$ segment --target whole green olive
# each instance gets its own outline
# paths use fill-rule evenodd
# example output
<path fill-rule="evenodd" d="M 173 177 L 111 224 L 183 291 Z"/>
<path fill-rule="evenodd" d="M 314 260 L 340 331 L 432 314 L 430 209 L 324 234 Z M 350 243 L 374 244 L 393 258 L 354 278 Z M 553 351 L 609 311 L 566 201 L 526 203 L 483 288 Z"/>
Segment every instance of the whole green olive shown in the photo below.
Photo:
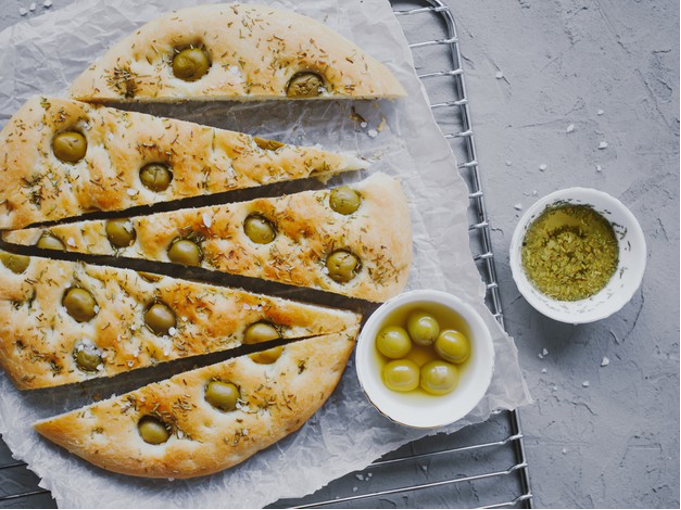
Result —
<path fill-rule="evenodd" d="M 155 417 L 147 415 L 141 418 L 138 423 L 138 433 L 145 442 L 154 445 L 158 445 L 166 442 L 169 438 L 170 434 L 165 425 L 162 421 Z"/>
<path fill-rule="evenodd" d="M 317 73 L 309 71 L 304 71 L 296 74 L 289 80 L 286 92 L 288 97 L 308 98 L 320 96 L 323 92 L 324 82 L 323 78 Z"/>
<path fill-rule="evenodd" d="M 239 389 L 235 384 L 216 380 L 217 381 L 212 381 L 206 386 L 205 397 L 206 401 L 211 405 L 216 408 L 226 412 L 234 410 L 240 397 Z"/>
<path fill-rule="evenodd" d="M 153 333 L 160 336 L 168 334 L 169 330 L 176 326 L 176 317 L 172 310 L 164 303 L 157 302 L 150 307 L 144 315 L 144 319 L 145 323 Z"/>
<path fill-rule="evenodd" d="M 253 353 L 249 356 L 251 360 L 258 364 L 272 364 L 276 362 L 280 357 L 283 351 L 283 346 L 279 346 L 274 348 L 259 352 Z"/>
<path fill-rule="evenodd" d="M 407 322 L 407 329 L 412 340 L 419 345 L 432 345 L 438 337 L 440 330 L 437 320 L 431 315 L 421 310 L 416 310 L 409 315 Z"/>
<path fill-rule="evenodd" d="M 244 222 L 244 231 L 251 241 L 257 244 L 267 244 L 273 241 L 276 236 L 276 231 L 273 225 L 266 219 L 258 215 L 249 215 Z"/>
<path fill-rule="evenodd" d="M 326 267 L 330 278 L 339 283 L 346 283 L 353 279 L 356 275 L 361 265 L 357 256 L 350 252 L 345 250 L 337 250 L 329 255 L 326 261 Z"/>
<path fill-rule="evenodd" d="M 145 187 L 155 192 L 163 192 L 168 188 L 174 176 L 168 166 L 160 163 L 151 163 L 144 166 L 140 171 L 140 180 Z"/>
<path fill-rule="evenodd" d="M 96 372 L 103 363 L 103 358 L 99 349 L 89 342 L 79 342 L 76 346 L 74 352 L 74 358 L 79 369 L 86 372 Z"/>
<path fill-rule="evenodd" d="M 70 288 L 65 294 L 62 300 L 63 305 L 67 311 L 76 321 L 81 322 L 89 321 L 91 319 L 97 314 L 98 310 L 97 303 L 91 293 L 81 288 Z"/>
<path fill-rule="evenodd" d="M 355 212 L 359 207 L 361 203 L 361 197 L 358 192 L 346 186 L 342 186 L 331 191 L 329 199 L 330 206 L 332 209 L 340 214 L 349 215 Z"/>
<path fill-rule="evenodd" d="M 117 248 L 122 248 L 130 246 L 136 240 L 136 233 L 134 228 L 128 219 L 122 218 L 116 219 L 109 220 L 106 224 L 105 230 L 108 238 L 112 245 Z"/>
<path fill-rule="evenodd" d="M 75 163 L 81 160 L 85 156 L 87 148 L 87 142 L 83 134 L 75 131 L 68 131 L 57 134 L 52 141 L 52 148 L 56 157 L 63 162 L 70 163 Z"/>
<path fill-rule="evenodd" d="M 280 333 L 272 324 L 265 322 L 257 322 L 252 324 L 245 330 L 243 343 L 248 344 L 255 344 L 275 340 L 280 338 Z"/>
<path fill-rule="evenodd" d="M 179 239 L 172 243 L 168 250 L 168 256 L 171 261 L 175 263 L 187 266 L 196 266 L 200 265 L 202 258 L 202 253 L 200 247 L 193 241 L 186 239 Z"/>
<path fill-rule="evenodd" d="M 285 145 L 281 142 L 274 140 L 257 137 L 254 137 L 253 139 L 257 146 L 263 150 L 275 151 L 284 146 Z"/>
<path fill-rule="evenodd" d="M 389 326 L 382 329 L 379 333 L 376 339 L 376 346 L 380 353 L 389 358 L 394 359 L 404 358 L 411 350 L 412 346 L 412 342 L 404 328 L 397 326 Z"/>
<path fill-rule="evenodd" d="M 206 51 L 201 48 L 188 48 L 178 52 L 174 57 L 172 65 L 174 75 L 182 80 L 192 82 L 198 80 L 206 74 L 211 65 L 209 57 Z"/>
<path fill-rule="evenodd" d="M 65 251 L 66 249 L 65 245 L 60 239 L 50 233 L 44 233 L 39 239 L 36 245 L 38 248 L 59 251 Z"/>
<path fill-rule="evenodd" d="M 23 273 L 27 268 L 30 262 L 30 257 L 16 254 L 12 254 L 5 252 L 0 252 L 0 259 L 3 265 L 14 273 L 19 274 Z"/>
<path fill-rule="evenodd" d="M 408 359 L 400 359 L 388 363 L 383 367 L 382 376 L 384 384 L 391 390 L 401 392 L 407 392 L 416 389 L 419 385 L 419 367 L 412 361 Z"/>
<path fill-rule="evenodd" d="M 439 335 L 435 343 L 435 349 L 439 356 L 450 363 L 461 364 L 468 360 L 470 353 L 470 342 L 462 332 L 455 330 L 444 330 Z"/>
<path fill-rule="evenodd" d="M 458 378 L 457 370 L 454 365 L 441 361 L 432 361 L 421 367 L 420 376 L 420 384 L 422 389 L 431 394 L 436 395 L 443 395 L 451 392 L 456 386 Z"/>

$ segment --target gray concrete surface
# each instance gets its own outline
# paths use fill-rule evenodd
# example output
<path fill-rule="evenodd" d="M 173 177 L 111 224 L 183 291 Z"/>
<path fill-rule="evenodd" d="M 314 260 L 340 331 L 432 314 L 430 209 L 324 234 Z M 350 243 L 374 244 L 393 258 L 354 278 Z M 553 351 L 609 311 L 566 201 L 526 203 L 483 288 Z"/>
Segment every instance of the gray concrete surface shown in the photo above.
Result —
<path fill-rule="evenodd" d="M 522 412 L 536 505 L 544 507 L 679 507 L 679 5 L 675 1 L 559 0 L 527 0 L 487 2 L 460 0 L 450 2 L 460 33 L 489 210 L 492 217 L 495 249 L 508 330 L 518 342 L 522 365 L 537 403 Z M 574 185 L 594 187 L 618 196 L 636 214 L 648 238 L 648 267 L 642 288 L 619 314 L 595 324 L 576 327 L 559 324 L 539 315 L 521 298 L 511 278 L 506 249 L 520 213 L 514 206 L 528 207 L 538 196 Z M 18 11 L 31 5 L 29 0 L 0 0 L 0 29 L 23 19 Z M 35 11 L 24 16 L 29 18 L 46 12 L 40 0 Z M 35 481 L 25 472 L 17 483 L 29 485 Z M 53 10 L 74 0 L 55 0 Z M 383 499 L 380 506 L 393 506 L 399 502 Z M 0 458 L 9 458 L 0 445 Z"/>

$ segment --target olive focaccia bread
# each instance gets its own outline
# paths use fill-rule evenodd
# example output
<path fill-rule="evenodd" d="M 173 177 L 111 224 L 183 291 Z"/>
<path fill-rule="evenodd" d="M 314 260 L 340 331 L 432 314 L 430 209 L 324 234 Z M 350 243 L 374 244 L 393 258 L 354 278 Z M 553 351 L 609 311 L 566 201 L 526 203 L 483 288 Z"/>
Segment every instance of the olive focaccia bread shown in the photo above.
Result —
<path fill-rule="evenodd" d="M 102 107 L 65 99 L 33 97 L 15 114 L 0 133 L 0 172 L 3 182 L 0 192 L 0 229 L 16 229 L 38 222 L 52 221 L 94 211 L 115 211 L 132 207 L 295 179 L 317 177 L 324 179 L 341 172 L 366 168 L 366 163 L 352 155 L 325 151 L 314 147 L 299 147 L 188 122 Z"/>
<path fill-rule="evenodd" d="M 353 313 L 177 279 L 127 270 L 33 257 L 26 257 L 0 251 L 0 364 L 19 389 L 31 389 L 61 385 L 98 377 L 105 377 L 175 359 L 231 349 L 243 344 L 255 344 L 280 338 L 293 339 L 339 332 L 356 326 L 361 318 Z M 268 362 L 267 356 L 259 361 Z"/>
<path fill-rule="evenodd" d="M 405 286 L 412 257 L 412 247 L 409 213 L 406 198 L 398 181 L 382 173 L 376 173 L 364 181 L 332 190 L 308 191 L 277 198 L 261 198 L 252 201 L 159 213 L 125 219 L 76 222 L 47 228 L 37 228 L 6 232 L 2 239 L 12 243 L 50 247 L 85 253 L 116 255 L 198 266 L 225 272 L 323 290 L 377 302 L 383 301 L 399 293 Z"/>
<path fill-rule="evenodd" d="M 189 478 L 213 473 L 234 466 L 301 427 L 328 398 L 339 381 L 353 348 L 358 327 L 339 333 L 311 338 L 285 345 L 279 358 L 270 365 L 256 364 L 248 355 L 176 375 L 171 378 L 98 403 L 38 422 L 34 426 L 40 434 L 86 460 L 104 469 L 129 475 L 153 478 Z"/>
<path fill-rule="evenodd" d="M 235 3 L 198 6 L 171 12 L 142 26 L 133 34 L 119 42 L 75 80 L 70 90 L 71 97 L 81 100 L 97 102 L 117 101 L 158 102 L 173 102 L 185 99 L 205 100 L 324 99 L 350 98 L 357 99 L 394 98 L 406 95 L 404 89 L 389 70 L 354 44 L 314 19 L 286 10 L 257 5 L 244 5 Z"/>

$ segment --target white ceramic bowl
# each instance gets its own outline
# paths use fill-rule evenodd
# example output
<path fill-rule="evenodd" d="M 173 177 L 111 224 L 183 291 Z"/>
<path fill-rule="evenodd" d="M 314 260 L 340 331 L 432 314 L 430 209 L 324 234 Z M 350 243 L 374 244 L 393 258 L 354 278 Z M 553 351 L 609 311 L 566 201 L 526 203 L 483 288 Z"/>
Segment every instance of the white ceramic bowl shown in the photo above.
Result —
<path fill-rule="evenodd" d="M 436 428 L 452 423 L 466 416 L 481 400 L 490 384 L 494 368 L 494 349 L 490 332 L 482 318 L 472 307 L 453 295 L 433 290 L 416 290 L 396 296 L 379 307 L 371 316 L 360 334 L 355 356 L 359 381 L 370 402 L 384 415 L 397 423 L 415 428 Z M 469 330 L 469 340 L 471 344 L 471 355 L 460 375 L 457 387 L 449 395 L 433 396 L 420 392 L 401 393 L 390 390 L 384 385 L 381 376 L 381 360 L 375 346 L 376 337 L 382 327 L 392 324 L 388 322 L 405 308 L 410 311 L 414 309 L 436 310 L 444 314 L 456 314 L 467 323 Z"/>
<path fill-rule="evenodd" d="M 620 201 L 604 192 L 586 188 L 570 188 L 552 193 L 539 200 L 527 210 L 520 220 L 515 230 L 510 247 L 510 263 L 513 277 L 521 294 L 535 309 L 544 315 L 560 322 L 575 324 L 587 323 L 603 319 L 618 311 L 631 299 L 641 283 L 646 263 L 646 243 L 641 227 L 632 213 Z M 589 205 L 611 222 L 619 241 L 619 261 L 618 268 L 609 282 L 599 293 L 586 299 L 572 302 L 555 300 L 543 294 L 530 283 L 522 266 L 521 259 L 522 242 L 530 225 L 546 208 L 565 203 L 579 205 Z"/>

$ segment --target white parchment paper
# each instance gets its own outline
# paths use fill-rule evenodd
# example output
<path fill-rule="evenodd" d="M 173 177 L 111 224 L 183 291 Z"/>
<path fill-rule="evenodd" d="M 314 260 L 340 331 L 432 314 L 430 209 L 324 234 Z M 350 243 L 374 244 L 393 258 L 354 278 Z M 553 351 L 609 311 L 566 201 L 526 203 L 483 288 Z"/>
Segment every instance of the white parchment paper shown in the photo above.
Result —
<path fill-rule="evenodd" d="M 485 319 L 492 332 L 496 353 L 495 374 L 487 395 L 473 412 L 462 421 L 438 431 L 450 432 L 488 418 L 495 411 L 515 408 L 531 401 L 518 364 L 516 348 L 483 304 L 484 288 L 468 249 L 467 188 L 457 173 L 455 158 L 433 119 L 424 92 L 414 72 L 412 58 L 399 25 L 386 0 L 282 0 L 269 3 L 319 19 L 388 65 L 407 89 L 409 98 L 393 102 L 348 102 L 236 104 L 221 103 L 147 107 L 140 110 L 302 144 L 320 144 L 329 149 L 354 150 L 376 161 L 368 171 L 342 178 L 351 182 L 379 170 L 400 177 L 410 200 L 415 256 L 408 288 L 433 288 L 453 292 L 472 304 Z M 108 381 L 92 381 L 86 385 L 21 393 L 0 373 L 0 431 L 17 458 L 27 461 L 62 507 L 260 507 L 283 497 L 302 497 L 343 474 L 363 467 L 398 446 L 428 434 L 395 425 L 376 412 L 361 393 L 352 361 L 332 397 L 300 430 L 237 467 L 215 475 L 187 481 L 165 481 L 137 479 L 102 471 L 39 438 L 29 426 L 33 421 L 90 403 L 94 395 L 125 392 L 144 382 L 144 376 L 134 373 Z M 83 0 L 58 11 L 16 25 L 0 33 L 0 120 L 3 124 L 32 94 L 60 95 L 82 70 L 114 43 L 132 32 L 135 28 L 169 10 L 197 4 L 191 0 L 119 0 Z M 369 124 L 364 129 L 351 117 L 353 107 Z M 385 128 L 370 137 L 384 118 Z M 166 366 L 168 376 L 178 369 Z"/>

